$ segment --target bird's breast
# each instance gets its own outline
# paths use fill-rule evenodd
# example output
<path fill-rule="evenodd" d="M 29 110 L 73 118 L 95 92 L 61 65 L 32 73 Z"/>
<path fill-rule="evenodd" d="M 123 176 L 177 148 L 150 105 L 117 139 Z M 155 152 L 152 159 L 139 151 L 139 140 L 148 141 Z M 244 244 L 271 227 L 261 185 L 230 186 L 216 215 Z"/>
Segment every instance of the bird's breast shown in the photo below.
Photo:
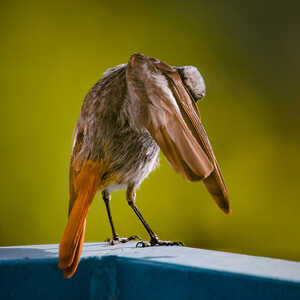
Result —
<path fill-rule="evenodd" d="M 159 161 L 159 147 L 148 133 L 136 134 L 135 132 L 131 137 L 127 136 L 123 138 L 122 144 L 119 144 L 118 151 L 113 151 L 113 156 L 111 159 L 111 167 L 116 176 L 117 180 L 109 186 L 108 190 L 124 189 L 130 184 L 134 184 L 138 186 L 158 165 Z"/>

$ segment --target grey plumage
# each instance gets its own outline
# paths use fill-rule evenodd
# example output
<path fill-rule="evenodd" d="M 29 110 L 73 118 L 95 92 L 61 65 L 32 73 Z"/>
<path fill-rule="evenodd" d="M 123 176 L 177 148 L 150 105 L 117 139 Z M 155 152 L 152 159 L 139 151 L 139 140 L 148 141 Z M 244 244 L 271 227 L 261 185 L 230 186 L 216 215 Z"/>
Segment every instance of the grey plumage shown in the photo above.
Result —
<path fill-rule="evenodd" d="M 125 75 L 126 63 L 106 71 L 103 76 L 90 91 L 85 98 L 75 132 L 76 135 L 83 131 L 83 141 L 81 150 L 78 154 L 82 159 L 101 160 L 108 162 L 107 173 L 114 173 L 116 176 L 116 180 L 106 189 L 110 190 L 116 188 L 125 188 L 130 184 L 139 185 L 158 164 L 159 160 L 159 147 L 146 129 L 137 126 L 136 122 L 135 109 L 138 109 L 138 103 L 134 103 L 128 95 Z"/>
<path fill-rule="evenodd" d="M 184 84 L 193 97 L 193 100 L 197 101 L 197 100 L 201 99 L 205 96 L 206 92 L 206 88 L 204 80 L 197 68 L 193 66 L 189 66 L 177 67 L 176 66 L 172 68 L 174 68 L 177 70 Z"/>

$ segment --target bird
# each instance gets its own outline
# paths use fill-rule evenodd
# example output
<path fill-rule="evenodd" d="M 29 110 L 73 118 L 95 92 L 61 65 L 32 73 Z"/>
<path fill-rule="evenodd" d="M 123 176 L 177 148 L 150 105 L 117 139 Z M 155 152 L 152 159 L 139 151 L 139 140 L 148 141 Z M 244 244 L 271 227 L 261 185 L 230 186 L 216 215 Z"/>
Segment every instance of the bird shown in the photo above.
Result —
<path fill-rule="evenodd" d="M 161 150 L 172 168 L 185 179 L 192 182 L 202 181 L 217 204 L 228 215 L 231 211 L 228 193 L 217 161 L 200 117 L 196 102 L 205 96 L 206 88 L 202 75 L 195 66 L 172 66 L 156 58 L 137 53 L 130 56 L 128 63 L 108 69 L 85 97 L 74 132 L 74 140 L 70 164 L 69 179 L 69 211 L 68 220 L 59 245 L 59 266 L 65 278 L 72 277 L 78 266 L 85 236 L 87 214 L 96 192 L 101 192 L 106 208 L 112 232 L 112 238 L 107 241 L 112 245 L 138 239 L 138 235 L 125 238 L 119 237 L 115 229 L 110 208 L 111 191 L 122 189 L 126 190 L 126 200 L 144 226 L 150 237 L 150 241 L 139 241 L 136 246 L 143 247 L 161 245 L 184 245 L 180 242 L 164 241 L 159 239 L 144 218 L 136 205 L 136 191 L 142 182 L 159 164 L 159 154 Z"/>

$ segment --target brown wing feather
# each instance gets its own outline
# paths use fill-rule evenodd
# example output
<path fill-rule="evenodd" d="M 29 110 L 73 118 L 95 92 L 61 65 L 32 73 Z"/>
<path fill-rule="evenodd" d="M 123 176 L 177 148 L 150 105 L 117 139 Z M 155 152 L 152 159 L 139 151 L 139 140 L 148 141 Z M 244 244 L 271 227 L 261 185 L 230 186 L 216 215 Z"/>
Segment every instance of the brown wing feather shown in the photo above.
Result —
<path fill-rule="evenodd" d="M 188 180 L 194 181 L 203 179 L 205 185 L 220 208 L 226 213 L 230 213 L 230 207 L 228 195 L 221 172 L 218 165 L 213 151 L 206 133 L 201 122 L 198 110 L 191 97 L 188 93 L 177 71 L 167 64 L 153 58 L 144 56 L 139 54 L 136 54 L 131 57 L 127 66 L 126 76 L 130 95 L 142 102 L 142 122 L 159 145 L 168 160 L 175 171 L 181 174 Z M 158 75 L 165 76 L 165 80 L 159 83 L 154 77 Z"/>
<path fill-rule="evenodd" d="M 178 108 L 167 89 L 165 90 L 166 85 L 155 78 L 154 71 L 149 69 L 145 76 L 144 65 L 148 63 L 147 67 L 151 67 L 151 63 L 146 60 L 141 60 L 133 55 L 126 68 L 126 76 L 130 96 L 138 101 L 142 101 L 141 105 L 143 112 L 142 124 L 146 127 L 152 136 L 158 144 L 165 155 L 170 164 L 176 172 L 181 174 L 187 179 L 193 181 L 200 180 L 209 176 L 213 170 L 213 165 L 187 126 Z M 159 71 L 158 75 L 164 76 Z M 170 66 L 166 65 L 167 69 Z"/>
<path fill-rule="evenodd" d="M 206 177 L 212 172 L 212 166 L 206 155 L 195 139 L 191 134 L 181 117 L 173 112 L 169 113 L 165 111 L 165 117 L 164 124 L 153 122 L 149 122 L 146 126 L 152 136 L 158 144 L 173 168 L 176 172 L 182 174 L 187 180 L 196 181 Z M 152 115 L 157 113 L 155 111 L 151 106 L 149 109 L 149 116 L 152 120 L 156 117 Z"/>
<path fill-rule="evenodd" d="M 207 155 L 214 166 L 214 171 L 206 178 L 203 181 L 206 187 L 211 194 L 218 205 L 225 213 L 229 214 L 231 211 L 229 199 L 227 190 L 218 164 L 216 159 L 211 145 L 207 135 L 203 126 L 201 122 L 200 115 L 197 107 L 187 92 L 183 84 L 179 75 L 176 70 L 176 72 L 166 72 L 166 76 L 171 80 L 171 86 L 177 102 L 182 114 L 185 121 L 189 128 L 193 133 L 197 140 L 204 150 Z"/>

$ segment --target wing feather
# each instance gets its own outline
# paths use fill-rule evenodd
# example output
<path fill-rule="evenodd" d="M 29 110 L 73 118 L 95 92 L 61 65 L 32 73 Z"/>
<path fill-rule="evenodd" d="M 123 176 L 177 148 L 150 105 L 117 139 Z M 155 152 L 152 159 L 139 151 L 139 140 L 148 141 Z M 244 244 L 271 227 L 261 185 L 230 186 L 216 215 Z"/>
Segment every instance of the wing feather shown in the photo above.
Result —
<path fill-rule="evenodd" d="M 177 172 L 183 175 L 188 180 L 195 181 L 203 179 L 204 184 L 213 197 L 219 207 L 226 213 L 230 213 L 230 205 L 227 190 L 219 167 L 207 135 L 201 121 L 198 109 L 189 93 L 176 69 L 156 59 L 136 54 L 131 57 L 127 67 L 126 77 L 127 77 L 129 93 L 143 102 L 143 115 L 145 120 L 144 125 L 159 145 L 173 168 Z"/>
<path fill-rule="evenodd" d="M 184 120 L 173 96 L 169 88 L 165 77 L 159 72 L 155 73 L 148 69 L 149 72 L 145 72 L 145 67 L 151 67 L 151 64 L 140 64 L 132 63 L 131 59 L 126 68 L 126 77 L 128 84 L 128 90 L 131 97 L 132 98 L 142 102 L 143 117 L 141 121 L 143 126 L 145 126 L 162 150 L 170 164 L 176 172 L 184 176 L 187 180 L 194 181 L 203 179 L 209 176 L 213 170 L 213 166 L 207 155 L 199 144 Z M 167 64 L 166 69 L 170 68 Z"/>
<path fill-rule="evenodd" d="M 197 140 L 204 150 L 207 155 L 214 166 L 214 170 L 208 177 L 203 180 L 204 184 L 213 197 L 219 207 L 226 213 L 230 213 L 231 211 L 228 193 L 226 187 L 224 180 L 215 156 L 211 145 L 205 130 L 201 122 L 200 115 L 197 107 L 188 92 L 185 88 L 178 73 L 176 72 L 167 72 L 166 75 L 171 81 L 171 86 L 179 107 L 182 113 L 184 119 L 190 129 L 193 133 Z"/>

